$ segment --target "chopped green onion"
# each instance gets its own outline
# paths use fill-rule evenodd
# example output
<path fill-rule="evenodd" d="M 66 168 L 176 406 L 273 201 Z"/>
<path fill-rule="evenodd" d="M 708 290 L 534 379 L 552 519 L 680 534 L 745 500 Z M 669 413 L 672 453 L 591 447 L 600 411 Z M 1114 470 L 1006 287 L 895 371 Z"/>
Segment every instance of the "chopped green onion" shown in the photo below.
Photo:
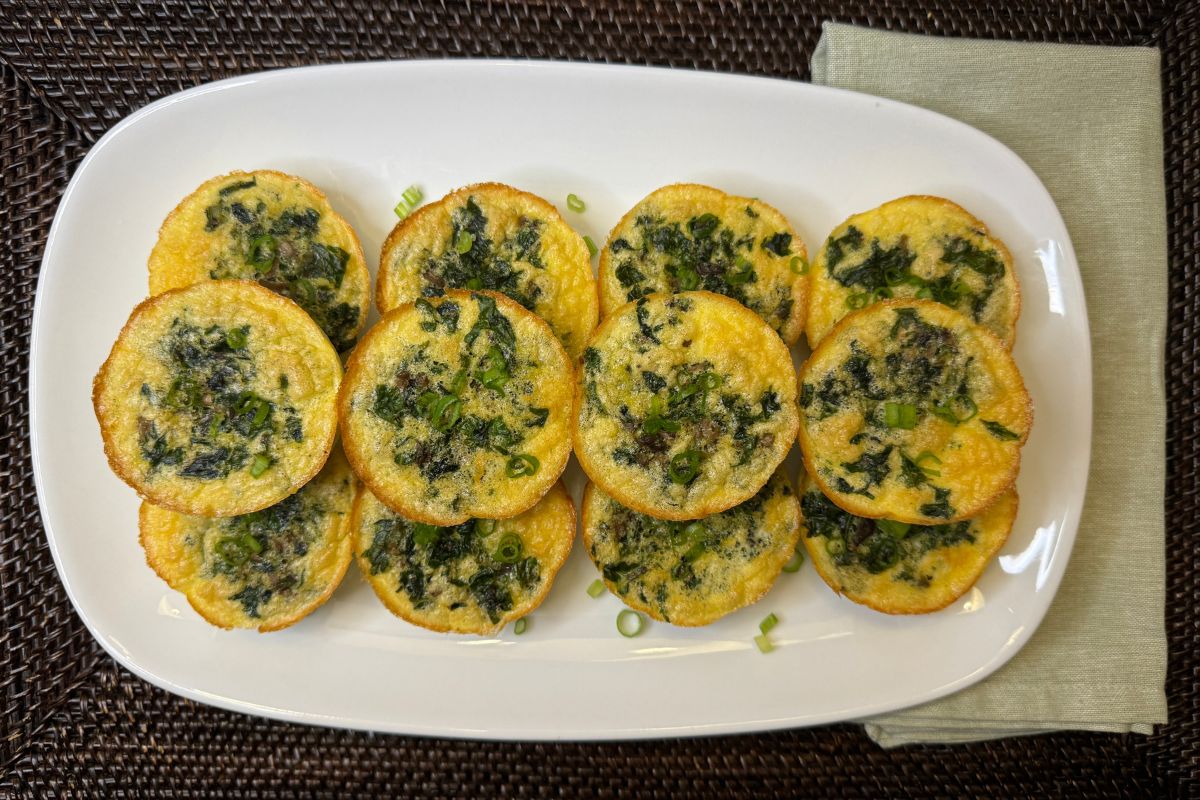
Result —
<path fill-rule="evenodd" d="M 714 372 L 708 371 L 700 375 L 697 379 L 699 386 L 706 391 L 718 388 L 722 382 L 721 376 Z"/>
<path fill-rule="evenodd" d="M 454 245 L 455 251 L 459 254 L 466 254 L 472 249 L 474 242 L 474 237 L 469 231 L 462 230 L 458 234 L 455 240 Z"/>
<path fill-rule="evenodd" d="M 507 533 L 499 540 L 494 556 L 495 560 L 501 563 L 508 564 L 514 563 L 521 557 L 523 549 L 523 543 L 518 535 L 511 533 Z"/>
<path fill-rule="evenodd" d="M 837 556 L 843 553 L 845 549 L 845 544 L 841 538 L 828 538 L 825 543 L 825 549 L 828 554 L 832 556 Z"/>
<path fill-rule="evenodd" d="M 468 375 L 466 369 L 460 369 L 454 376 L 451 381 L 449 386 L 451 393 L 457 396 L 461 394 L 466 385 L 468 379 Z"/>
<path fill-rule="evenodd" d="M 245 328 L 232 328 L 226 334 L 226 343 L 229 348 L 235 350 L 241 349 L 245 347 L 247 343 L 247 333 Z"/>
<path fill-rule="evenodd" d="M 264 474 L 271 465 L 271 460 L 269 456 L 259 453 L 254 456 L 249 471 L 252 477 L 257 478 Z"/>
<path fill-rule="evenodd" d="M 589 586 L 587 590 L 587 594 L 594 599 L 597 598 L 605 592 L 605 585 L 601 579 L 596 579 Z"/>
<path fill-rule="evenodd" d="M 792 272 L 800 275 L 804 275 L 808 274 L 810 267 L 808 260 L 802 256 L 797 255 L 791 257 L 789 265 Z"/>
<path fill-rule="evenodd" d="M 644 627 L 644 620 L 640 613 L 628 609 L 624 609 L 617 615 L 616 625 L 618 632 L 623 636 L 627 638 L 632 638 L 638 636 L 642 631 Z"/>
<path fill-rule="evenodd" d="M 256 427 L 262 425 L 265 421 L 270 411 L 270 403 L 264 399 L 259 398 L 256 403 L 254 416 L 251 424 Z"/>
<path fill-rule="evenodd" d="M 744 257 L 740 255 L 734 265 L 727 270 L 726 279 L 731 285 L 740 285 L 749 281 L 753 275 L 753 265 Z"/>
<path fill-rule="evenodd" d="M 501 392 L 511 376 L 510 375 L 507 364 L 499 348 L 494 344 L 480 362 L 480 368 L 475 375 L 476 379 L 484 386 L 497 392 Z"/>
<path fill-rule="evenodd" d="M 964 423 L 975 417 L 978 413 L 978 407 L 970 396 L 960 395 L 950 400 L 934 406 L 929 410 L 937 417 L 955 425 Z M 955 403 L 965 406 L 967 411 L 966 415 L 959 415 L 954 408 Z"/>
<path fill-rule="evenodd" d="M 428 417 L 431 424 L 436 430 L 444 432 L 449 430 L 457 423 L 461 416 L 462 404 L 460 399 L 454 395 L 441 395 L 428 406 Z"/>
<path fill-rule="evenodd" d="M 247 533 L 240 536 L 233 536 L 225 537 L 218 541 L 214 547 L 219 557 L 232 566 L 239 566 L 247 561 L 253 555 L 261 553 L 262 546 L 255 537 Z"/>
<path fill-rule="evenodd" d="M 862 309 L 871 302 L 871 296 L 867 293 L 855 293 L 847 297 L 846 302 L 847 307 L 853 310 Z"/>
<path fill-rule="evenodd" d="M 676 277 L 681 291 L 688 291 L 696 289 L 700 283 L 700 279 L 698 274 L 693 268 L 686 266 L 681 266 L 676 269 Z"/>
<path fill-rule="evenodd" d="M 684 450 L 673 457 L 669 463 L 668 474 L 671 481 L 677 484 L 686 484 L 691 482 L 699 473 L 700 452 L 693 450 Z"/>
<path fill-rule="evenodd" d="M 907 535 L 911 527 L 910 524 L 887 519 L 876 519 L 876 527 L 881 531 L 897 538 L 902 538 Z"/>
<path fill-rule="evenodd" d="M 495 531 L 497 526 L 496 520 L 492 519 L 476 519 L 474 527 L 475 533 L 481 537 L 485 537 Z"/>
<path fill-rule="evenodd" d="M 759 629 L 762 634 L 767 634 L 778 624 L 779 620 L 776 614 L 772 612 L 767 615 L 759 624 Z"/>
<path fill-rule="evenodd" d="M 597 246 L 590 236 L 584 235 L 582 238 L 589 251 L 589 257 L 594 258 L 599 251 Z"/>
<path fill-rule="evenodd" d="M 759 651 L 764 654 L 772 652 L 774 647 L 766 634 L 761 634 L 754 637 L 754 641 Z"/>
<path fill-rule="evenodd" d="M 526 454 L 519 454 L 510 458 L 506 465 L 506 473 L 509 478 L 516 478 L 534 474 L 540 469 L 540 462 L 536 457 Z"/>
<path fill-rule="evenodd" d="M 414 543 L 421 547 L 427 547 L 433 544 L 437 540 L 439 533 L 439 529 L 437 526 L 425 523 L 415 522 L 413 525 L 413 539 Z"/>
<path fill-rule="evenodd" d="M 872 303 L 885 299 L 891 299 L 893 296 L 892 290 L 882 287 L 874 290 L 870 296 L 870 300 Z"/>
<path fill-rule="evenodd" d="M 916 292 L 915 297 L 918 299 L 929 300 L 933 298 L 933 294 L 931 290 L 927 287 L 923 287 Z"/>
<path fill-rule="evenodd" d="M 661 397 L 656 396 L 651 399 L 650 407 L 647 416 L 644 420 L 642 428 L 645 434 L 650 435 L 663 431 L 674 433 L 680 430 L 680 423 L 664 416 L 665 411 Z"/>
<path fill-rule="evenodd" d="M 566 202 L 569 209 L 580 214 L 586 210 L 586 203 L 576 195 L 572 193 L 568 194 Z"/>
<path fill-rule="evenodd" d="M 415 185 L 410 185 L 402 194 L 402 198 L 393 209 L 399 219 L 403 220 L 420 204 L 423 199 L 423 194 L 419 188 Z"/>
<path fill-rule="evenodd" d="M 247 263 L 255 267 L 256 271 L 263 272 L 269 271 L 277 257 L 278 247 L 276 238 L 269 234 L 261 234 L 250 241 L 249 247 L 246 257 Z"/>
<path fill-rule="evenodd" d="M 804 562 L 805 556 L 800 547 L 797 547 L 792 556 L 782 569 L 786 573 L 794 573 L 798 571 Z"/>
<path fill-rule="evenodd" d="M 915 405 L 904 403 L 895 403 L 889 402 L 884 404 L 885 422 L 888 427 L 909 430 L 915 427 L 917 419 L 917 410 Z"/>
<path fill-rule="evenodd" d="M 514 622 L 513 631 L 515 635 L 522 635 L 526 630 L 528 624 L 526 618 L 522 617 Z"/>
<path fill-rule="evenodd" d="M 466 285 L 468 289 L 474 290 L 478 290 L 482 288 L 482 280 L 478 277 L 472 277 L 467 280 Z"/>
<path fill-rule="evenodd" d="M 940 471 L 923 466 L 923 462 L 930 461 L 939 465 L 942 463 L 941 459 L 929 451 L 922 451 L 913 461 L 925 475 L 931 477 L 941 477 Z"/>
<path fill-rule="evenodd" d="M 258 554 L 262 552 L 263 548 L 261 544 L 253 535 L 246 533 L 240 539 L 242 546 L 254 554 Z"/>

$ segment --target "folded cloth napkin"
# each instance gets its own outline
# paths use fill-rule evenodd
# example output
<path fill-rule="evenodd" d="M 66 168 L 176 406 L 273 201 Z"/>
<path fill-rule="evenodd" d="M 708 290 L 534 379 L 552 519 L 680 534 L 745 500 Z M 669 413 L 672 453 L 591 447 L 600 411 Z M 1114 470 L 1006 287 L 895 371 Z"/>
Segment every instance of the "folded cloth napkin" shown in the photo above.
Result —
<path fill-rule="evenodd" d="M 1037 44 L 925 37 L 826 23 L 812 62 L 813 82 L 900 100 L 962 120 L 1005 143 L 1035 170 L 1057 203 L 1074 243 L 1087 297 L 1094 361 L 1093 453 L 1084 510 L 1070 563 L 1052 606 L 1033 638 L 1010 662 L 986 680 L 942 700 L 864 721 L 869 735 L 885 747 L 909 743 L 966 742 L 1064 729 L 1147 734 L 1167 717 L 1164 684 L 1167 652 L 1164 625 L 1165 569 L 1163 491 L 1165 470 L 1163 360 L 1167 299 L 1166 231 L 1159 52 L 1148 48 Z"/>

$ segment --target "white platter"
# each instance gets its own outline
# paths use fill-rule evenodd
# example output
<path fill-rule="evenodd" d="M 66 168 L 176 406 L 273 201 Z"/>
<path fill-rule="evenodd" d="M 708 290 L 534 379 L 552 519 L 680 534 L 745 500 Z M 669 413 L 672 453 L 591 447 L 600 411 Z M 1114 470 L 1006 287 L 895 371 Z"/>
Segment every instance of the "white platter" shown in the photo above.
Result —
<path fill-rule="evenodd" d="M 125 667 L 166 690 L 229 709 L 307 723 L 394 732 L 501 739 L 584 739 L 674 736 L 762 730 L 853 719 L 930 700 L 978 681 L 1010 659 L 1036 629 L 1059 584 L 1076 531 L 1088 470 L 1091 416 L 1091 367 L 1086 308 L 1074 254 L 1060 215 L 1041 182 L 1016 155 L 980 132 L 933 113 L 877 98 L 790 82 L 659 69 L 544 63 L 442 61 L 365 64 L 273 72 L 202 86 L 159 101 L 120 123 L 90 151 L 62 199 L 45 253 L 34 315 L 30 377 L 32 451 L 43 521 L 60 575 L 77 612 L 105 649 Z M 687 179 L 762 198 L 784 211 L 813 252 L 842 218 L 906 193 L 949 196 L 982 218 L 1013 251 L 1025 300 L 1015 354 L 1037 408 L 1020 478 L 1021 508 L 1012 537 L 973 591 L 942 612 L 914 619 L 881 615 L 834 596 L 809 566 L 783 578 L 762 602 L 700 630 L 653 624 L 635 640 L 616 635 L 617 599 L 584 593 L 596 573 L 578 544 L 546 602 L 519 639 L 509 630 L 492 639 L 428 634 L 389 615 L 353 569 L 327 606 L 289 630 L 267 635 L 211 629 L 146 567 L 136 536 L 137 497 L 108 470 L 90 402 L 91 380 L 132 307 L 146 294 L 146 259 L 164 215 L 205 178 L 235 169 L 274 168 L 308 177 L 359 230 L 371 263 L 394 220 L 392 208 L 404 187 L 417 182 L 431 199 L 465 183 L 499 179 L 545 196 L 597 243 L 626 209 L 656 186 Z M 752 642 L 758 621 L 771 610 L 780 617 L 773 654 L 760 655 Z M 583 215 L 565 210 L 568 191 L 588 201 Z M 581 475 L 573 463 L 567 476 L 577 497 Z"/>

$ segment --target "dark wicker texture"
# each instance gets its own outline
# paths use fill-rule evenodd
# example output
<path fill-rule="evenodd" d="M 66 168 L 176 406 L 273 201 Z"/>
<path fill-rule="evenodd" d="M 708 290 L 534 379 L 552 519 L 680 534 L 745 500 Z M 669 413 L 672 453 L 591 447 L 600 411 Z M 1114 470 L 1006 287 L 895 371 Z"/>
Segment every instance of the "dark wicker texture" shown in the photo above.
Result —
<path fill-rule="evenodd" d="M 967 0 L 821 0 L 817 2 L 551 2 L 419 2 L 382 11 L 369 2 L 337 0 L 325 6 L 249 0 L 238 2 L 7 1 L 0 7 L 0 224 L 3 228 L 0 342 L 0 487 L 6 499 L 0 521 L 0 796 L 323 797 L 363 794 L 480 797 L 577 797 L 838 796 L 865 797 L 1197 796 L 1200 777 L 1198 519 L 1197 335 L 1200 327 L 1197 251 L 1200 235 L 1200 9 L 1194 1 L 1028 0 L 989 4 Z M 104 655 L 76 617 L 54 572 L 36 508 L 27 447 L 26 382 L 29 323 L 40 256 L 54 211 L 71 173 L 90 145 L 121 117 L 155 99 L 202 82 L 266 68 L 363 59 L 502 56 L 646 63 L 802 79 L 826 18 L 922 33 L 1085 43 L 1155 45 L 1163 49 L 1171 275 L 1170 327 L 1167 349 L 1168 444 L 1167 523 L 1170 724 L 1151 737 L 1067 733 L 959 747 L 913 747 L 885 753 L 851 725 L 752 736 L 619 744 L 501 744 L 406 738 L 314 729 L 232 714 L 179 699 L 137 680 Z"/>

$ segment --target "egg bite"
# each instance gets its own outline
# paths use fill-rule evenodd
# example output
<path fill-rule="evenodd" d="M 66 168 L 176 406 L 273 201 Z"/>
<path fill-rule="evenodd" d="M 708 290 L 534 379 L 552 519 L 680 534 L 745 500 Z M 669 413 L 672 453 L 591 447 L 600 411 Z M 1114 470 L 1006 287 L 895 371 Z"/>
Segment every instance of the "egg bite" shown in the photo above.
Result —
<path fill-rule="evenodd" d="M 834 591 L 853 601 L 888 614 L 921 614 L 941 610 L 968 591 L 1007 540 L 1017 512 L 1018 498 L 1015 489 L 1006 490 L 997 501 L 971 519 L 933 525 L 919 525 L 853 516 L 829 500 L 812 481 L 805 481 L 801 499 L 803 543 L 819 575 Z"/>
<path fill-rule="evenodd" d="M 757 199 L 730 195 L 718 189 L 698 184 L 675 184 L 657 189 L 628 211 L 611 232 L 599 258 L 599 282 L 602 315 L 608 316 L 626 303 L 652 293 L 704 290 L 728 296 L 758 313 L 788 344 L 795 344 L 803 330 L 807 306 L 808 268 L 806 247 L 779 210 Z"/>
<path fill-rule="evenodd" d="M 1011 349 L 1020 308 L 1020 292 L 1011 254 L 1003 242 L 990 233 L 986 225 L 961 207 L 944 198 L 929 196 L 906 196 L 848 218 L 831 233 L 813 260 L 806 332 L 810 346 L 815 347 L 844 316 L 879 300 L 891 298 L 931 299 L 955 309 L 992 332 Z"/>
<path fill-rule="evenodd" d="M 351 560 L 350 514 L 357 486 L 348 464 L 338 449 L 315 478 L 277 504 L 251 514 L 219 518 L 183 515 L 143 502 L 139 515 L 140 540 L 148 564 L 172 588 L 184 594 L 193 608 L 210 623 L 221 628 L 255 628 L 264 633 L 288 627 L 313 612 L 329 598 L 340 583 Z"/>
<path fill-rule="evenodd" d="M 433 298 L 450 289 L 497 290 L 546 320 L 573 359 L 577 358 L 597 321 L 598 302 L 589 251 L 581 236 L 566 223 L 552 204 L 537 196 L 500 183 L 482 183 L 461 188 L 428 205 L 423 206 L 397 224 L 382 247 L 375 299 L 382 314 L 421 298 Z"/>
<path fill-rule="evenodd" d="M 203 516 L 234 516 L 273 506 L 308 482 L 323 466 L 333 445 L 337 425 L 336 400 L 342 372 L 337 353 L 316 323 L 297 304 L 252 282 L 231 280 L 206 282 L 152 296 L 135 308 L 93 383 L 93 402 L 111 469 L 150 503 L 179 513 Z"/>
<path fill-rule="evenodd" d="M 180 202 L 163 223 L 148 262 L 150 293 L 155 294 L 209 280 L 248 279 L 293 300 L 311 315 L 339 351 L 348 350 L 363 327 L 370 304 L 370 278 L 359 239 L 347 221 L 334 211 L 324 193 L 304 179 L 273 170 L 257 170 L 249 172 L 237 171 L 208 180 Z"/>
<path fill-rule="evenodd" d="M 790 449 L 798 423 L 795 373 L 788 347 L 758 315 L 733 299 L 700 290 L 673 295 L 652 294 L 624 306 L 603 321 L 584 352 L 576 399 L 579 410 L 574 431 L 575 454 L 591 480 L 622 505 L 660 519 L 687 520 L 715 514 L 750 499 L 762 488 Z"/>
<path fill-rule="evenodd" d="M 802 368 L 800 444 L 809 473 L 830 500 L 856 516 L 891 519 L 911 524 L 934 525 L 968 519 L 993 503 L 1016 481 L 1021 449 L 1032 426 L 1032 404 L 1012 355 L 993 334 L 956 311 L 930 300 L 891 300 L 846 316 L 817 348 Z"/>
<path fill-rule="evenodd" d="M 558 479 L 569 457 L 574 371 L 566 352 L 545 321 L 500 293 L 448 290 L 445 294 L 394 309 L 366 334 L 350 358 L 338 406 L 346 452 L 357 475 L 383 503 L 409 519 L 432 525 L 454 526 L 475 517 L 502 518 L 517 515 L 532 507 Z"/>
<path fill-rule="evenodd" d="M 505 519 L 470 519 L 452 526 L 436 526 L 410 520 L 392 511 L 364 487 L 355 500 L 352 527 L 358 566 L 386 608 L 410 623 L 439 632 L 494 634 L 509 622 L 527 615 L 541 604 L 570 551 L 575 533 L 575 509 L 561 482 L 556 482 L 537 504 L 520 515 Z"/>
<path fill-rule="evenodd" d="M 681 626 L 703 626 L 758 600 L 771 588 L 798 545 L 800 516 L 799 503 L 786 473 L 781 468 L 752 498 L 728 510 L 691 522 L 663 521 L 625 507 L 589 482 L 583 497 L 583 540 L 588 553 L 608 589 L 627 605 L 658 620 Z"/>

